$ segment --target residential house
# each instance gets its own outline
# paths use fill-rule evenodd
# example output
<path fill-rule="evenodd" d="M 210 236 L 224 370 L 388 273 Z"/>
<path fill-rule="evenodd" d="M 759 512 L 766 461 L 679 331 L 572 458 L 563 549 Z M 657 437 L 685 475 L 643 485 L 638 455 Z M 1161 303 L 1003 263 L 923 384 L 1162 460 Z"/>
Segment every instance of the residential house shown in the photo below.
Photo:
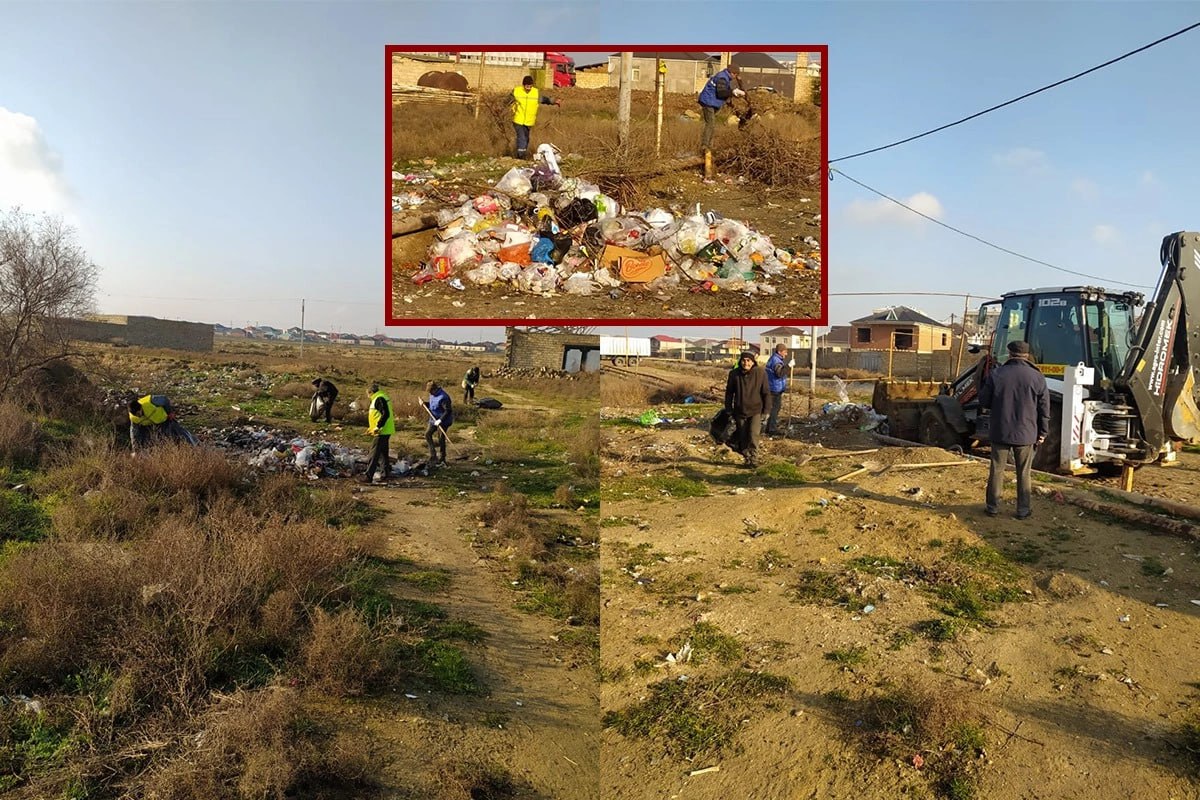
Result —
<path fill-rule="evenodd" d="M 784 326 L 763 331 L 760 335 L 760 352 L 768 354 L 772 353 L 777 345 L 784 344 L 790 350 L 808 350 L 811 346 L 811 337 L 809 331 L 798 327 Z"/>
<path fill-rule="evenodd" d="M 795 86 L 794 68 L 790 68 L 765 53 L 753 52 L 734 53 L 731 58 L 731 63 L 738 66 L 742 85 L 747 91 L 760 87 L 771 89 L 785 97 L 792 98 Z"/>
<path fill-rule="evenodd" d="M 942 323 L 906 306 L 897 306 L 877 310 L 873 314 L 851 321 L 850 351 L 886 351 L 891 349 L 921 353 L 930 353 L 950 350 L 952 337 L 950 328 Z"/>
<path fill-rule="evenodd" d="M 817 336 L 818 349 L 828 352 L 847 352 L 850 348 L 851 325 L 834 325 L 825 333 Z"/>
<path fill-rule="evenodd" d="M 632 58 L 633 90 L 652 91 L 656 89 L 657 58 L 661 57 L 666 68 L 664 86 L 664 92 L 682 94 L 697 94 L 703 87 L 705 82 L 718 70 L 719 57 L 702 52 L 634 52 Z M 614 88 L 619 87 L 620 75 L 620 53 L 612 53 L 608 58 L 608 86 Z"/>

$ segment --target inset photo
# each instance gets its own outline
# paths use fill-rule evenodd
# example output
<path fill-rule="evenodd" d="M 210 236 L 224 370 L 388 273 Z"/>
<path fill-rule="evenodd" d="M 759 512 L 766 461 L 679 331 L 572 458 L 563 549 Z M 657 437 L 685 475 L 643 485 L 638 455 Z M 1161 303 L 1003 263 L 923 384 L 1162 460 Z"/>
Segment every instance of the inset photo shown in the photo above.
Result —
<path fill-rule="evenodd" d="M 789 48 L 549 46 L 537 52 L 504 48 L 449 51 L 408 46 L 387 48 L 387 324 L 439 319 L 585 321 L 766 319 L 818 323 L 825 318 L 826 47 L 800 44 Z"/>

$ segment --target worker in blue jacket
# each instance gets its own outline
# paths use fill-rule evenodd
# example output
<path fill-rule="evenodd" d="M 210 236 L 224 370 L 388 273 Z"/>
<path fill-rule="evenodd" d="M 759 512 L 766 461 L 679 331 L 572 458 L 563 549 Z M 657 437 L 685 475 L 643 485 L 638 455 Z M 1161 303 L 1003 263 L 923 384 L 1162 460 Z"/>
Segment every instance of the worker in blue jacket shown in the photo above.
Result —
<path fill-rule="evenodd" d="M 426 389 L 429 394 L 428 402 L 422 402 L 430 417 L 425 436 L 429 451 L 429 466 L 445 465 L 447 443 L 446 432 L 453 422 L 452 402 L 450 397 L 436 381 L 429 381 L 426 385 Z"/>
<path fill-rule="evenodd" d="M 730 98 L 746 96 L 741 86 L 739 68 L 731 63 L 729 66 L 713 75 L 706 83 L 698 97 L 704 125 L 701 144 L 703 150 L 710 150 L 715 126 L 715 115 Z"/>

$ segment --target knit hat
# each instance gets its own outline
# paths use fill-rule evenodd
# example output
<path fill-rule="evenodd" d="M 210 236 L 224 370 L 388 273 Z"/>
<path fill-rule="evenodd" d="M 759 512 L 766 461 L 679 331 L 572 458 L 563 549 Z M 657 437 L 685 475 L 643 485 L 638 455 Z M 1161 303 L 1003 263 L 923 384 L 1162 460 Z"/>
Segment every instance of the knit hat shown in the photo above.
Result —
<path fill-rule="evenodd" d="M 742 352 L 739 356 L 739 364 L 742 359 L 749 358 L 756 363 L 756 357 L 752 351 L 747 350 Z"/>

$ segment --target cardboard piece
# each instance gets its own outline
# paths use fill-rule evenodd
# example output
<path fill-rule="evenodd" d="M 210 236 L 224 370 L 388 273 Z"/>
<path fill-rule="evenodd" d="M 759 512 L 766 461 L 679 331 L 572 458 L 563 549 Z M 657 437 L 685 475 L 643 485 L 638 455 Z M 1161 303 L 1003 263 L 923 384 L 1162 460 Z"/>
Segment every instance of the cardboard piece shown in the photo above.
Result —
<path fill-rule="evenodd" d="M 644 283 L 652 281 L 664 275 L 666 271 L 667 265 L 664 257 L 660 254 L 655 256 L 621 257 L 620 262 L 619 278 L 624 281 L 634 283 Z"/>

